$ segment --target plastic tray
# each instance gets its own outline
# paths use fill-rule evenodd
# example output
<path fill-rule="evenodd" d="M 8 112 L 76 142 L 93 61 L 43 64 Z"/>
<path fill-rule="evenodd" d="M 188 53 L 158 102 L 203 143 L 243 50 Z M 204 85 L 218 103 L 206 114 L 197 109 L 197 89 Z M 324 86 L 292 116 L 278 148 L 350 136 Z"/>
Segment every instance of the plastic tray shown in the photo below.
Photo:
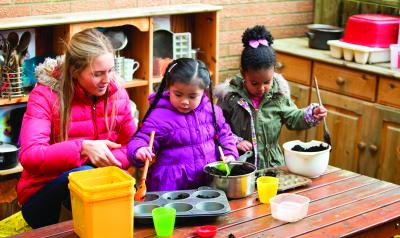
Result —
<path fill-rule="evenodd" d="M 224 191 L 210 188 L 204 188 L 206 189 L 190 190 L 183 190 L 159 192 L 148 192 L 144 202 L 139 202 L 135 201 L 134 206 L 134 218 L 139 220 L 144 219 L 151 219 L 152 217 L 151 213 L 154 208 L 163 206 L 166 207 L 171 207 L 176 209 L 176 217 L 213 217 L 223 215 L 231 211 L 228 200 Z"/>
<path fill-rule="evenodd" d="M 368 62 L 370 64 L 375 63 L 386 62 L 390 62 L 390 48 L 375 48 L 364 46 L 343 42 L 339 40 L 331 40 L 326 42 L 330 47 L 330 53 L 332 57 L 337 58 L 343 58 L 347 61 L 355 61 L 356 63 L 365 64 Z"/>
<path fill-rule="evenodd" d="M 308 178 L 298 175 L 294 174 L 281 170 L 277 168 L 266 168 L 268 169 L 259 170 L 255 173 L 257 178 L 261 176 L 270 176 L 279 178 L 279 182 L 278 191 L 280 192 L 298 187 L 310 185 L 312 182 L 312 180 Z"/>

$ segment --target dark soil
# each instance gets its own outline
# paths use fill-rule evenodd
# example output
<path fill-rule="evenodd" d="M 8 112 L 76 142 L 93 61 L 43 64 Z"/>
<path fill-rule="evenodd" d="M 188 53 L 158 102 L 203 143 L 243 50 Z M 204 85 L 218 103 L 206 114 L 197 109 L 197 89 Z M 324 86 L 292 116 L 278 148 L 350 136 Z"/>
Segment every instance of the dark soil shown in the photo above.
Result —
<path fill-rule="evenodd" d="M 245 164 L 241 165 L 235 165 L 231 168 L 231 172 L 229 176 L 235 176 L 248 174 L 253 172 L 254 170 L 253 168 Z M 208 166 L 204 169 L 209 173 L 215 175 L 226 176 L 226 173 L 217 169 L 218 168 Z"/>
<path fill-rule="evenodd" d="M 210 196 L 200 195 L 195 196 L 198 198 L 209 199 L 211 198 L 215 198 L 215 196 Z"/>
<path fill-rule="evenodd" d="M 167 199 L 172 200 L 179 200 L 187 198 L 188 196 L 184 194 L 180 194 L 174 198 L 168 197 L 167 198 Z"/>
<path fill-rule="evenodd" d="M 277 175 L 276 171 L 272 170 L 270 170 L 266 172 L 265 171 L 264 176 L 276 177 Z"/>
<path fill-rule="evenodd" d="M 304 152 L 316 152 L 325 150 L 329 148 L 328 146 L 324 146 L 322 143 L 318 146 L 314 146 L 307 148 L 305 148 L 299 145 L 295 145 L 291 150 L 293 151 Z"/>

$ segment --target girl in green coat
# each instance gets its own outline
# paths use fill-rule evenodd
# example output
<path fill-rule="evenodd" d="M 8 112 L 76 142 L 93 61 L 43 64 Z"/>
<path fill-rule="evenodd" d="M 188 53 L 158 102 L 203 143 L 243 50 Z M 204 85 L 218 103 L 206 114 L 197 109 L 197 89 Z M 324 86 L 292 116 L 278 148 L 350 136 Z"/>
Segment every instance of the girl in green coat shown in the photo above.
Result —
<path fill-rule="evenodd" d="M 241 55 L 241 66 L 240 71 L 241 75 L 229 80 L 222 84 L 217 86 L 216 91 L 218 98 L 218 104 L 222 107 L 224 115 L 230 126 L 237 140 L 237 147 L 240 152 L 253 151 L 255 155 L 247 161 L 255 164 L 258 169 L 283 165 L 284 161 L 283 155 L 279 145 L 278 140 L 282 126 L 285 125 L 290 129 L 304 130 L 316 125 L 327 115 L 327 111 L 324 107 L 317 104 L 312 104 L 303 109 L 298 109 L 290 98 L 290 91 L 287 81 L 280 75 L 274 72 L 276 61 L 274 50 L 270 47 L 273 43 L 273 39 L 269 31 L 263 26 L 258 25 L 250 29 L 246 29 L 242 37 L 244 48 Z"/>

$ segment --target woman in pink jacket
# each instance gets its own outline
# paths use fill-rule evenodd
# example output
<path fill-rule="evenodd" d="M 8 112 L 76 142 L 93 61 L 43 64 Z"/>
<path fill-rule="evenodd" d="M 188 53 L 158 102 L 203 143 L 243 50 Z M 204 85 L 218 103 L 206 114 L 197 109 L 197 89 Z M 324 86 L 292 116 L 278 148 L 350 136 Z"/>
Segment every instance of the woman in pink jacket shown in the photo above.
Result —
<path fill-rule="evenodd" d="M 106 166 L 116 166 L 124 169 L 128 167 L 129 163 L 126 156 L 126 145 L 136 129 L 130 108 L 129 99 L 125 89 L 118 84 L 119 79 L 114 73 L 114 51 L 108 39 L 99 31 L 92 29 L 88 29 L 74 35 L 66 47 L 66 52 L 64 58 L 52 59 L 47 59 L 44 64 L 37 67 L 36 72 L 38 83 L 30 94 L 26 112 L 23 120 L 20 137 L 21 147 L 19 158 L 24 169 L 17 187 L 18 200 L 22 207 L 22 215 L 29 225 L 35 228 L 57 223 L 59 219 L 61 204 L 70 209 L 68 182 L 68 176 L 70 172 Z"/>

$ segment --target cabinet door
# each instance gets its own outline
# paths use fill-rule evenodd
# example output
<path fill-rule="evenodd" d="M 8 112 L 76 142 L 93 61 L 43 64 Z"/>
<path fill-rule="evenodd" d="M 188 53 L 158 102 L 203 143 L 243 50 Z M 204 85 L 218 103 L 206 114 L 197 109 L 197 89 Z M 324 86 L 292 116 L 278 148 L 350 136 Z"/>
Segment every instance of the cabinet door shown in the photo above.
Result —
<path fill-rule="evenodd" d="M 280 73 L 289 81 L 300 83 L 306 85 L 310 85 L 312 61 L 310 60 L 289 55 L 281 53 L 277 53 L 277 62 L 276 69 L 278 73 Z"/>
<path fill-rule="evenodd" d="M 358 172 L 358 163 L 364 163 L 366 139 L 370 136 L 368 132 L 371 127 L 371 116 L 374 109 L 373 104 L 360 100 L 330 92 L 324 90 L 320 90 L 323 103 L 328 110 L 327 123 L 328 128 L 331 134 L 332 144 L 332 150 L 330 156 L 330 164 L 334 166 L 353 171 Z M 310 129 L 307 133 L 307 140 L 317 139 L 323 141 L 323 128 L 322 123 L 314 128 Z M 317 99 L 315 89 L 312 90 L 311 102 L 317 102 Z"/>
<path fill-rule="evenodd" d="M 290 87 L 291 91 L 291 97 L 294 102 L 297 106 L 297 107 L 302 108 L 307 106 L 309 101 L 309 97 L 310 87 L 299 84 L 289 82 Z M 290 130 L 288 129 L 284 126 L 282 129 L 279 140 L 279 143 L 282 147 L 282 144 L 288 141 L 294 140 L 298 140 L 305 141 L 306 137 L 306 131 L 304 130 Z"/>
<path fill-rule="evenodd" d="M 364 168 L 366 171 L 377 172 L 377 177 L 380 179 L 395 183 L 400 185 L 400 110 L 380 105 L 377 105 L 377 121 L 373 131 L 371 131 L 371 136 L 373 139 L 367 148 L 371 154 L 371 158 L 375 161 L 379 161 L 379 167 L 368 167 Z"/>

